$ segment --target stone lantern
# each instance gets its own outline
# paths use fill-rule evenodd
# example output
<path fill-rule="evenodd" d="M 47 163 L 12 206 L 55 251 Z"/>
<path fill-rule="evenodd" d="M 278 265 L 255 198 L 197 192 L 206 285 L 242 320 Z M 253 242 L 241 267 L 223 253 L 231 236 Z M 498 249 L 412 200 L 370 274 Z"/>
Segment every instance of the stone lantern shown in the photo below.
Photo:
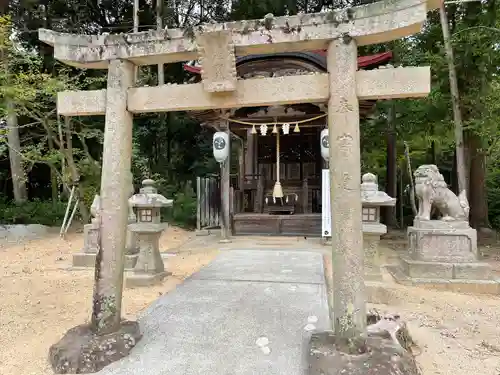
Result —
<path fill-rule="evenodd" d="M 362 176 L 361 193 L 362 205 L 363 239 L 365 258 L 365 274 L 366 280 L 381 280 L 382 276 L 380 270 L 380 264 L 378 247 L 381 235 L 387 233 L 387 228 L 384 224 L 380 223 L 380 209 L 384 206 L 394 206 L 396 203 L 396 198 L 393 198 L 384 192 L 378 189 L 377 177 L 371 173 L 367 173 Z"/>
<path fill-rule="evenodd" d="M 127 275 L 126 286 L 146 286 L 161 282 L 168 274 L 165 270 L 165 267 L 159 249 L 159 241 L 161 234 L 166 228 L 167 224 L 161 222 L 161 216 L 160 211 L 162 207 L 171 207 L 174 200 L 170 200 L 159 194 L 154 186 L 155 181 L 148 179 L 143 181 L 143 186 L 138 194 L 133 195 L 129 200 L 129 204 L 133 208 L 136 219 L 135 223 L 129 224 L 128 229 L 136 235 L 139 251 L 136 264 L 132 272 Z"/>
<path fill-rule="evenodd" d="M 95 195 L 93 202 L 90 208 L 90 212 L 92 217 L 90 224 L 84 225 L 84 246 L 81 252 L 73 254 L 72 264 L 75 269 L 95 267 L 96 258 L 99 248 L 99 224 L 100 202 L 100 195 Z"/>

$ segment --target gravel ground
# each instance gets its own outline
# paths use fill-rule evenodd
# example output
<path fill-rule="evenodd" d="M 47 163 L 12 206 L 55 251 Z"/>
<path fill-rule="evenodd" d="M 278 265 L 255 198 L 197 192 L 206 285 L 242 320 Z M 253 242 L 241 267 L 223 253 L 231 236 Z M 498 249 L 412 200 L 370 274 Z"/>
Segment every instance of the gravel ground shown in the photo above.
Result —
<path fill-rule="evenodd" d="M 83 243 L 82 234 L 72 234 L 64 241 L 55 234 L 43 240 L 31 241 L 21 245 L 0 248 L 0 374 L 39 375 L 53 375 L 47 361 L 48 348 L 70 328 L 88 320 L 90 313 L 92 286 L 92 271 L 66 271 L 71 262 L 71 254 L 81 249 Z M 390 285 L 395 297 L 395 305 L 372 305 L 381 311 L 399 313 L 408 323 L 411 333 L 421 352 L 417 359 L 425 375 L 500 375 L 500 297 L 469 295 L 410 287 Z M 216 250 L 207 248 L 195 252 L 183 251 L 167 260 L 167 268 L 175 274 L 161 285 L 152 288 L 128 289 L 124 290 L 123 315 L 129 319 L 134 319 L 136 315 L 160 295 L 173 289 L 188 276 L 211 261 L 216 255 Z M 171 227 L 161 238 L 162 250 L 173 249 L 186 242 L 189 236 L 186 232 Z M 327 269 L 331 269 L 331 263 L 327 257 Z"/>
<path fill-rule="evenodd" d="M 415 352 L 418 363 L 424 375 L 500 375 L 500 306 L 500 297 L 488 295 L 471 295 L 414 287 L 402 286 L 393 282 L 390 276 L 386 273 L 385 280 L 391 292 L 390 305 L 380 305 L 368 304 L 368 308 L 375 308 L 380 312 L 394 313 L 398 314 L 407 322 L 410 333 L 417 346 Z M 327 275 L 331 275 L 331 257 L 325 257 L 325 267 L 327 271 Z M 331 286 L 331 276 L 327 282 Z"/>
<path fill-rule="evenodd" d="M 49 346 L 57 341 L 70 328 L 89 320 L 90 315 L 93 271 L 69 271 L 65 268 L 71 265 L 71 254 L 82 248 L 83 239 L 81 234 L 70 234 L 65 241 L 54 234 L 43 240 L 30 241 L 20 245 L 0 248 L 0 374 L 39 375 L 53 375 L 47 360 Z M 160 295 L 173 289 L 187 277 L 211 261 L 217 252 L 208 248 L 206 252 L 193 254 L 186 252 L 167 259 L 166 268 L 174 274 L 161 285 L 149 288 L 125 289 L 123 299 L 123 316 L 134 320 L 136 315 Z M 187 232 L 174 228 L 170 228 L 161 238 L 161 250 L 177 247 L 188 238 Z"/>

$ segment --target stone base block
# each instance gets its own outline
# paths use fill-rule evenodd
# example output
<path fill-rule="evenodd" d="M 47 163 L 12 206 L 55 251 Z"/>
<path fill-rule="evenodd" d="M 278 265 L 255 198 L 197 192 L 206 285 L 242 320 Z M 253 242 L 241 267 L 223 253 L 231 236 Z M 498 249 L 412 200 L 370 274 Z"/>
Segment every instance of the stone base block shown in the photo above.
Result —
<path fill-rule="evenodd" d="M 50 347 L 49 354 L 49 358 L 53 371 L 57 374 L 75 374 L 94 373 L 99 371 L 111 363 L 119 360 L 129 354 L 132 349 L 142 337 L 138 323 L 129 321 L 123 321 L 119 330 L 110 334 L 99 336 L 95 334 L 87 324 L 78 326 L 69 330 L 60 341 Z"/>
<path fill-rule="evenodd" d="M 221 230 L 218 228 L 212 228 L 214 229 L 207 228 L 209 229 L 204 229 L 196 230 L 195 232 L 195 236 L 204 236 L 219 235 L 221 234 Z"/>
<path fill-rule="evenodd" d="M 467 293 L 490 294 L 500 294 L 500 278 L 488 264 L 482 263 L 453 263 L 416 261 L 403 258 L 400 265 L 391 265 L 386 267 L 389 272 L 398 283 L 405 285 L 412 285 L 428 287 L 436 289 Z"/>
<path fill-rule="evenodd" d="M 140 273 L 130 272 L 125 275 L 125 286 L 130 288 L 139 287 L 143 287 L 161 284 L 164 278 L 165 278 L 173 273 L 164 271 L 159 273 L 154 274 Z"/>
<path fill-rule="evenodd" d="M 494 280 L 495 278 L 494 272 L 492 268 L 489 264 L 476 262 L 472 263 L 456 263 L 438 262 L 418 261 L 403 257 L 401 259 L 401 266 L 404 273 L 411 278 L 435 279 L 478 280 Z"/>
<path fill-rule="evenodd" d="M 72 264 L 74 268 L 95 268 L 96 254 L 92 253 L 74 253 L 73 256 L 72 260 Z"/>
<path fill-rule="evenodd" d="M 137 262 L 138 256 L 138 254 L 134 254 L 132 255 L 125 255 L 125 270 L 133 270 Z"/>
<path fill-rule="evenodd" d="M 370 271 L 366 271 L 365 274 L 365 281 L 383 281 L 383 277 L 381 272 L 379 271 L 374 270 Z"/>
<path fill-rule="evenodd" d="M 91 253 L 74 253 L 73 256 L 73 260 L 72 262 L 73 268 L 94 268 L 97 254 Z M 125 255 L 125 270 L 133 270 L 137 261 L 138 255 L 136 254 L 134 255 Z"/>
<path fill-rule="evenodd" d="M 363 353 L 346 353 L 346 350 L 341 349 L 342 346 L 332 332 L 323 332 L 313 334 L 309 345 L 308 362 L 308 375 L 335 375 L 339 374 L 348 375 L 365 375 L 369 374 L 378 375 L 417 375 L 421 373 L 412 354 L 399 345 L 395 343 L 390 334 L 386 332 L 386 336 L 368 336 L 363 345 Z M 347 346 L 352 346 L 355 344 L 351 343 Z"/>
<path fill-rule="evenodd" d="M 437 220 L 432 220 L 428 221 L 416 221 L 413 227 L 408 227 L 409 249 L 411 259 L 436 262 L 474 262 L 477 258 L 477 234 L 475 229 L 468 227 L 468 223 L 464 222 L 445 222 Z"/>

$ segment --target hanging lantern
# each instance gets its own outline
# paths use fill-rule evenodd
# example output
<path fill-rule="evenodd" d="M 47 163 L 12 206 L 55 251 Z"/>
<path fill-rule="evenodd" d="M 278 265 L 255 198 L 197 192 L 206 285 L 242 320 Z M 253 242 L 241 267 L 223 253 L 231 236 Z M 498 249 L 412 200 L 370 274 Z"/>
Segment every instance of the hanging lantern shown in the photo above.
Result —
<path fill-rule="evenodd" d="M 251 134 L 257 134 L 257 131 L 255 127 L 255 124 L 253 124 L 252 127 Z"/>
<path fill-rule="evenodd" d="M 329 161 L 329 130 L 328 128 L 321 130 L 320 139 L 321 155 L 325 161 Z"/>
<path fill-rule="evenodd" d="M 290 124 L 286 123 L 284 125 L 283 123 L 282 130 L 284 135 L 288 135 L 289 133 L 290 128 Z"/>
<path fill-rule="evenodd" d="M 296 133 L 299 133 L 300 131 L 299 125 L 300 124 L 296 123 L 293 131 Z"/>
<path fill-rule="evenodd" d="M 265 136 L 266 134 L 267 136 L 267 132 L 268 128 L 266 124 L 264 124 L 260 126 L 260 131 L 261 135 Z"/>
<path fill-rule="evenodd" d="M 272 132 L 273 134 L 277 134 L 278 133 L 277 126 L 278 125 L 274 124 Z"/>

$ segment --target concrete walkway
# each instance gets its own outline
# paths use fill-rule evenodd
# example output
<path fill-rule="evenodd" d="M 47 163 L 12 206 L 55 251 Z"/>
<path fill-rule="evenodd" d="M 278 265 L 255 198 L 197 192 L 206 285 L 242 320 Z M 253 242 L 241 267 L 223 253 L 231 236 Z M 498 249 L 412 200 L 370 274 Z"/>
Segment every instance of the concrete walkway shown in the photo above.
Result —
<path fill-rule="evenodd" d="M 146 310 L 140 320 L 144 337 L 128 357 L 107 367 L 98 374 L 110 375 L 304 375 L 306 367 L 306 348 L 312 329 L 324 330 L 330 327 L 322 257 L 319 253 L 300 251 L 234 250 L 221 253 L 211 264 L 187 280 L 174 291 L 161 297 Z"/>

